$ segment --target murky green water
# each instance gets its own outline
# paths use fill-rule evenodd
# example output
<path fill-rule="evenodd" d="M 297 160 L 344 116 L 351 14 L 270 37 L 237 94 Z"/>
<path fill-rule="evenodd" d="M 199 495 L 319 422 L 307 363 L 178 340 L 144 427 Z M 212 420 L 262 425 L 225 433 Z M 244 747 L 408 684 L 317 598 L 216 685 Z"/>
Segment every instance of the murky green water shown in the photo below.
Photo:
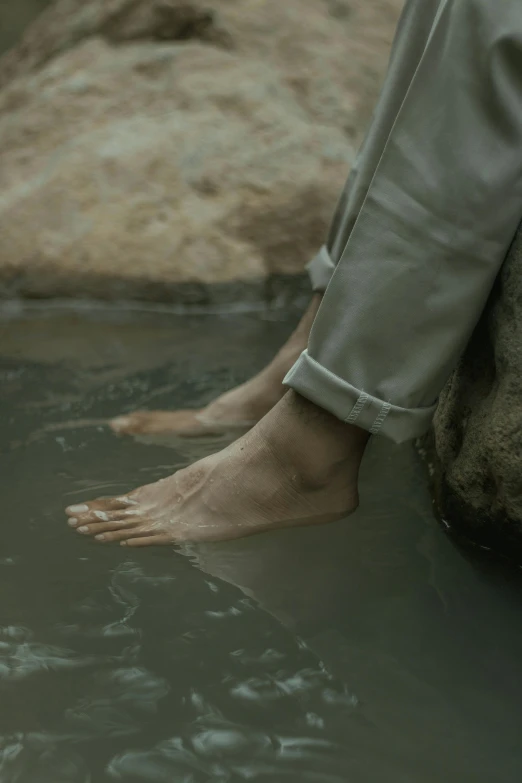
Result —
<path fill-rule="evenodd" d="M 287 334 L 292 323 L 250 315 L 179 318 L 168 314 L 49 313 L 13 314 L 0 321 L 1 468 L 0 487 L 4 512 L 0 532 L 0 783 L 207 783 L 211 781 L 277 783 L 513 783 L 522 779 L 522 591 L 518 574 L 459 552 L 433 521 L 422 469 L 411 449 L 372 442 L 362 481 L 362 507 L 355 516 L 332 526 L 266 535 L 237 542 L 191 548 L 129 551 L 102 547 L 73 534 L 64 523 L 63 506 L 92 496 L 115 493 L 158 478 L 219 446 L 219 441 L 148 444 L 113 437 L 99 422 L 110 415 L 137 407 L 200 405 L 262 365 Z"/>
<path fill-rule="evenodd" d="M 27 26 L 50 4 L 51 0 L 2 0 L 0 3 L 0 56 L 17 43 L 23 34 Z"/>

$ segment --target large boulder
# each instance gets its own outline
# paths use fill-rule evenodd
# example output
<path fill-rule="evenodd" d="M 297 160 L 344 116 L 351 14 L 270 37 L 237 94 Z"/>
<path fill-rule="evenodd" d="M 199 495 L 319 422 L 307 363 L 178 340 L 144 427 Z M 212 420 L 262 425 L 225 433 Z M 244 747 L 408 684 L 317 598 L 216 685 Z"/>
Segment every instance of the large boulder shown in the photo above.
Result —
<path fill-rule="evenodd" d="M 520 228 L 492 293 L 490 301 L 456 370 L 443 391 L 435 419 L 435 470 L 434 479 L 436 499 L 440 514 L 453 529 L 485 547 L 493 549 L 520 561 L 522 554 L 522 235 Z"/>
<path fill-rule="evenodd" d="M 325 237 L 330 217 L 381 81 L 401 0 L 310 0 L 303 9 L 302 0 L 211 0 L 211 5 L 177 0 L 58 0 L 34 23 L 18 46 L 0 60 L 0 295 L 128 297 L 172 300 L 181 294 L 203 302 L 213 297 L 209 283 L 260 282 L 274 275 L 298 274 Z"/>

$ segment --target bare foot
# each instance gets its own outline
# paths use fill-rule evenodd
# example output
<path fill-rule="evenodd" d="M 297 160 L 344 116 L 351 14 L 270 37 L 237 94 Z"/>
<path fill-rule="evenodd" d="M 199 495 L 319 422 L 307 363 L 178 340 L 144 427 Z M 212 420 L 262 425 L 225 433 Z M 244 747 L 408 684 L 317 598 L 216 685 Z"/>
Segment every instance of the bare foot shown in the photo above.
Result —
<path fill-rule="evenodd" d="M 202 460 L 168 478 L 140 488 L 123 497 L 96 500 L 85 504 L 68 507 L 69 525 L 84 535 L 94 536 L 100 542 L 119 542 L 123 545 L 142 546 L 192 541 L 213 541 L 237 538 L 282 527 L 327 523 L 353 512 L 358 504 L 357 480 L 359 467 L 369 433 L 344 423 L 291 391 L 251 431 L 223 451 Z"/>
<path fill-rule="evenodd" d="M 118 434 L 173 434 L 189 437 L 194 437 L 236 429 L 247 429 L 253 426 L 281 400 L 286 390 L 282 385 L 282 381 L 303 350 L 307 347 L 310 331 L 322 298 L 322 294 L 315 294 L 308 309 L 294 332 L 269 365 L 247 382 L 223 394 L 205 408 L 200 410 L 155 411 L 138 411 L 115 418 L 110 423 L 111 428 Z"/>

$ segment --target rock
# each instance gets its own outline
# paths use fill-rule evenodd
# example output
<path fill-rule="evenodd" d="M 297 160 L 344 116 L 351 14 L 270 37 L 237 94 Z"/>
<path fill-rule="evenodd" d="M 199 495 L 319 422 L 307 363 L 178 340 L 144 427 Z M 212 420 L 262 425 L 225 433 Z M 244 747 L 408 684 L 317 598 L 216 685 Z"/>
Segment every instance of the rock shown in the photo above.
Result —
<path fill-rule="evenodd" d="M 28 30 L 21 42 L 3 57 L 0 63 L 0 87 L 19 75 L 35 70 L 88 38 L 99 36 L 112 43 L 120 43 L 142 40 L 181 40 L 198 39 L 222 43 L 229 42 L 225 31 L 219 31 L 215 23 L 213 9 L 197 4 L 197 0 L 190 3 L 171 0 L 92 0 L 85 2 L 79 0 L 60 0 L 51 5 Z"/>
<path fill-rule="evenodd" d="M 325 237 L 331 214 L 381 81 L 401 0 L 382 0 L 370 4 L 357 0 L 312 0 L 303 12 L 302 0 L 212 0 L 212 4 L 164 0 L 58 0 L 31 26 L 20 44 L 0 60 L 0 234 L 0 296 L 60 296 L 131 297 L 170 300 L 180 297 L 199 302 L 215 297 L 209 284 L 262 283 L 274 275 L 299 274 Z"/>
<path fill-rule="evenodd" d="M 485 547 L 494 549 L 520 562 L 522 554 L 522 474 L 521 470 L 522 436 L 522 231 L 521 227 L 500 274 L 488 305 L 458 366 L 443 392 L 435 419 L 435 492 L 440 513 L 453 529 Z"/>

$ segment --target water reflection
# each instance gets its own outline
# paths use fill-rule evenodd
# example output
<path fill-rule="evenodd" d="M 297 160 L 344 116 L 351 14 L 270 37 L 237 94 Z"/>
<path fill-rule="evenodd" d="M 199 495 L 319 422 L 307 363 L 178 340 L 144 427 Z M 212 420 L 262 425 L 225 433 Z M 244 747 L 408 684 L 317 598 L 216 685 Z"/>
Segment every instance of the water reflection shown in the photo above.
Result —
<path fill-rule="evenodd" d="M 0 424 L 3 453 L 0 483 L 7 513 L 0 531 L 0 780 L 4 783 L 151 781 L 206 783 L 210 780 L 312 783 L 491 783 L 512 783 L 522 777 L 522 753 L 518 740 L 522 699 L 522 630 L 519 580 L 514 572 L 488 566 L 458 551 L 433 521 L 422 469 L 411 448 L 392 448 L 373 442 L 363 472 L 361 509 L 350 518 L 326 527 L 284 531 L 234 542 L 135 553 L 98 546 L 70 534 L 63 521 L 63 505 L 87 494 L 114 493 L 156 478 L 219 445 L 218 441 L 145 444 L 113 438 L 99 423 L 108 416 L 143 403 L 156 388 L 169 389 L 153 403 L 172 405 L 172 388 L 180 405 L 204 403 L 216 390 L 242 378 L 263 362 L 291 326 L 244 316 L 212 321 L 211 333 L 204 318 L 182 323 L 147 315 L 149 333 L 163 345 L 155 367 L 148 347 L 146 363 L 134 353 L 146 345 L 139 320 L 93 326 L 80 320 L 42 328 L 37 322 L 11 325 L 0 364 L 4 417 Z M 85 357 L 75 365 L 73 346 L 92 335 L 91 355 L 95 358 L 97 339 L 108 354 L 93 359 L 96 368 L 112 366 L 110 380 L 104 372 L 85 383 L 90 367 Z M 59 331 L 70 336 L 51 352 L 38 342 Z"/>
<path fill-rule="evenodd" d="M 458 774 L 476 775 L 469 780 L 487 780 L 487 775 L 506 774 L 521 763 L 515 733 L 521 717 L 522 671 L 517 656 L 522 652 L 522 634 L 520 629 L 520 584 L 516 574 L 504 577 L 499 567 L 482 570 L 473 557 L 468 561 L 443 534 L 434 522 L 421 466 L 409 447 L 391 448 L 375 441 L 362 476 L 362 509 L 351 518 L 323 528 L 292 529 L 254 539 L 198 546 L 188 552 L 202 570 L 237 587 L 291 629 L 316 653 L 329 672 L 350 685 L 346 693 L 324 692 L 325 703 L 357 706 L 368 730 L 363 745 L 353 748 L 352 764 L 358 755 L 361 766 L 383 775 L 382 759 L 388 764 L 387 779 L 394 779 L 391 769 L 411 770 L 424 780 L 457 779 Z M 507 754 L 502 760 L 507 772 L 499 772 L 499 759 L 491 757 L 491 745 Z M 373 758 L 377 748 L 381 759 Z"/>

